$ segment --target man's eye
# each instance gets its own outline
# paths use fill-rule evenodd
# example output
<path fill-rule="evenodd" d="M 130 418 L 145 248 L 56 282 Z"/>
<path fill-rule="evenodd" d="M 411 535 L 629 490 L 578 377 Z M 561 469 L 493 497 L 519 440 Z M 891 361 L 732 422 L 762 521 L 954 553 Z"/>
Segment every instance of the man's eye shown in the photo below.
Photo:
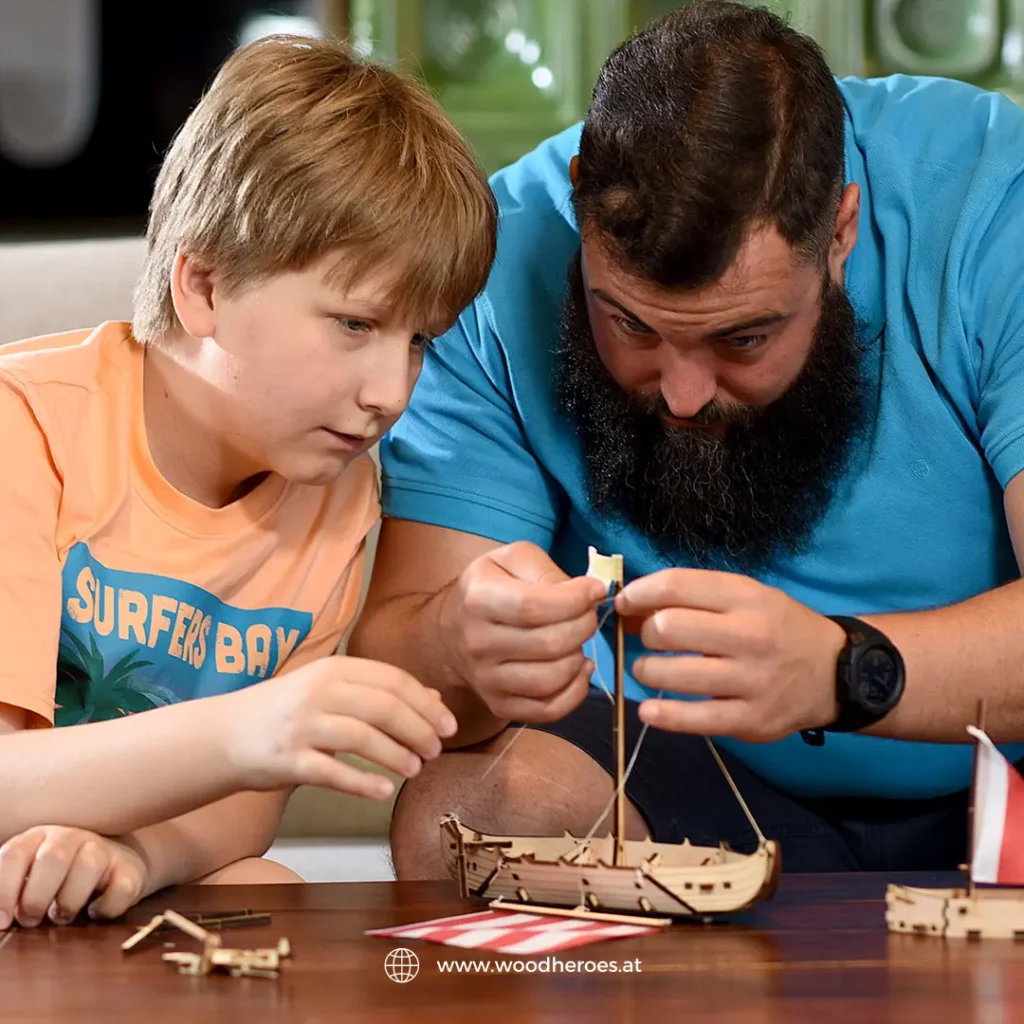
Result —
<path fill-rule="evenodd" d="M 631 320 L 621 316 L 612 314 L 612 319 L 617 325 L 627 332 L 632 333 L 648 333 L 649 331 L 646 326 L 634 320 Z"/>
<path fill-rule="evenodd" d="M 755 335 L 751 336 L 744 336 L 726 339 L 726 344 L 731 348 L 738 351 L 750 351 L 759 348 L 766 340 L 766 335 Z"/>

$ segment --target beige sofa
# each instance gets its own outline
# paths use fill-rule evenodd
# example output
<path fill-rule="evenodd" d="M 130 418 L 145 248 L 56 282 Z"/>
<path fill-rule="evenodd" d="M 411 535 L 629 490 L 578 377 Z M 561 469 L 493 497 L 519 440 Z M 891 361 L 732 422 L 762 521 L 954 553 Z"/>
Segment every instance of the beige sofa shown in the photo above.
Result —
<path fill-rule="evenodd" d="M 0 344 L 35 335 L 91 326 L 108 319 L 131 319 L 131 295 L 144 252 L 144 242 L 137 237 L 102 240 L 36 243 L 0 243 Z M 378 845 L 385 839 L 392 805 L 357 800 L 335 793 L 301 787 L 290 801 L 281 829 L 281 837 L 302 837 L 322 840 L 376 840 Z M 376 530 L 370 542 L 376 543 Z"/>

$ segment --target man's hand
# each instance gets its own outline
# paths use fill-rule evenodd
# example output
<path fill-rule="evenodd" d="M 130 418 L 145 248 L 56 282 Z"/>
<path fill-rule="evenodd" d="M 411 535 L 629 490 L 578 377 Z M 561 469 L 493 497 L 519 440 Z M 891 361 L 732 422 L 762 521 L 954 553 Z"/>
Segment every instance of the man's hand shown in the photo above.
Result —
<path fill-rule="evenodd" d="M 435 690 L 424 687 L 409 674 L 393 666 L 369 660 L 332 656 L 313 661 L 284 675 L 217 699 L 232 701 L 233 707 L 225 724 L 228 757 L 241 788 L 264 790 L 306 784 L 326 787 L 379 801 L 392 795 L 395 788 L 389 779 L 334 759 L 336 753 L 354 754 L 407 778 L 418 774 L 424 760 L 436 758 L 442 750 L 441 738 L 455 734 L 458 724 Z"/>
<path fill-rule="evenodd" d="M 11 838 L 0 849 L 0 930 L 6 929 L 14 919 L 24 927 L 36 927 L 46 916 L 55 924 L 69 924 L 87 904 L 93 918 L 115 918 L 126 912 L 144 894 L 149 869 L 140 853 L 123 843 L 85 830 L 60 826 L 38 826 Z"/>
<path fill-rule="evenodd" d="M 678 655 L 656 654 L 637 658 L 632 670 L 637 680 L 652 689 L 713 698 L 699 701 L 666 699 L 644 701 L 639 710 L 640 719 L 667 731 L 734 737 L 751 742 L 770 742 L 800 730 L 823 726 L 836 718 L 835 665 L 846 640 L 844 629 L 779 591 L 742 575 L 693 569 L 667 569 L 632 582 L 617 596 L 618 613 L 641 619 L 640 638 L 649 649 Z M 692 651 L 705 657 L 682 656 Z"/>
<path fill-rule="evenodd" d="M 582 646 L 598 629 L 597 604 L 605 597 L 606 587 L 596 579 L 585 577 L 569 578 L 538 546 L 522 541 L 487 552 L 472 562 L 443 593 L 439 614 L 445 650 L 450 651 L 458 673 L 497 718 L 542 723 L 559 719 L 579 705 L 586 695 L 594 665 L 582 654 Z"/>

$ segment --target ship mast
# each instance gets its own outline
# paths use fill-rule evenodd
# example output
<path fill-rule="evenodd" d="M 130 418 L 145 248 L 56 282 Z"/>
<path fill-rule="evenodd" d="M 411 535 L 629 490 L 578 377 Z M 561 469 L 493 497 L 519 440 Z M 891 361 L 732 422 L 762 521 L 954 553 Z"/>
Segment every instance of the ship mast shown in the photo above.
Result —
<path fill-rule="evenodd" d="M 615 770 L 614 806 L 612 828 L 613 866 L 625 865 L 625 818 L 626 798 L 624 785 L 626 765 L 625 745 L 624 646 L 624 623 L 622 618 L 614 609 L 614 599 L 624 587 L 624 562 L 622 554 L 602 555 L 592 546 L 588 548 L 588 568 L 587 575 L 601 580 L 608 588 L 606 592 L 613 602 L 611 613 L 615 621 L 613 739 Z"/>
<path fill-rule="evenodd" d="M 625 706 L 623 672 L 624 660 L 624 624 L 622 616 L 615 612 L 614 692 L 614 723 L 613 728 L 615 767 L 615 796 L 613 830 L 613 866 L 622 866 L 625 862 L 625 809 L 626 801 L 624 781 L 625 765 Z M 622 577 L 613 584 L 613 598 L 622 588 Z"/>

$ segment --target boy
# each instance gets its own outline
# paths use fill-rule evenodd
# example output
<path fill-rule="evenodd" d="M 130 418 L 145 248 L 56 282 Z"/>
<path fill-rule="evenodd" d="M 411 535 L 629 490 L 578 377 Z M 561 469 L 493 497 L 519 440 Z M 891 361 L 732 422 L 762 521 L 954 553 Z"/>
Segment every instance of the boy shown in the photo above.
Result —
<path fill-rule="evenodd" d="M 94 917 L 115 917 L 152 890 L 189 880 L 254 881 L 296 876 L 259 858 L 273 838 L 290 786 L 316 783 L 378 800 L 391 794 L 389 781 L 335 760 L 334 752 L 352 752 L 409 778 L 457 726 L 439 698 L 402 671 L 373 662 L 332 657 L 357 607 L 366 534 L 379 515 L 374 468 L 366 452 L 404 410 L 431 337 L 447 329 L 484 283 L 494 252 L 496 211 L 485 180 L 457 132 L 420 88 L 389 70 L 359 62 L 330 41 L 278 37 L 251 45 L 230 58 L 177 137 L 157 178 L 133 322 L 23 342 L 0 350 L 0 427 L 6 451 L 0 483 L 0 626 L 5 655 L 0 669 L 0 927 L 69 921 L 86 905 Z"/>

